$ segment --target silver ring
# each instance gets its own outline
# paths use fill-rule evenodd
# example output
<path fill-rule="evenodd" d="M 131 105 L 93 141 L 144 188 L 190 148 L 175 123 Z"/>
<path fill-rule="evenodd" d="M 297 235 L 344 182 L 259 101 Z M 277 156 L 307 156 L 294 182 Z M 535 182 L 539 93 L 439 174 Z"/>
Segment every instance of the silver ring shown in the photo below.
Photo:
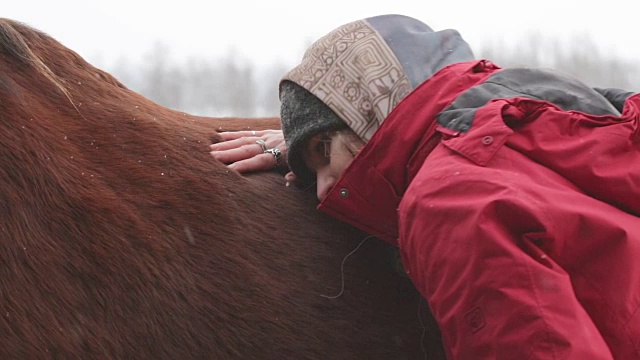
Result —
<path fill-rule="evenodd" d="M 256 131 L 255 130 L 251 130 L 251 132 L 252 136 L 256 136 Z"/>
<path fill-rule="evenodd" d="M 277 148 L 270 148 L 272 149 L 267 149 L 265 152 L 273 155 L 275 160 L 276 166 L 281 164 L 280 163 L 282 155 L 281 151 Z"/>
<path fill-rule="evenodd" d="M 262 149 L 262 153 L 266 153 L 268 150 L 265 141 L 261 139 L 257 140 L 255 142 L 260 145 Z"/>

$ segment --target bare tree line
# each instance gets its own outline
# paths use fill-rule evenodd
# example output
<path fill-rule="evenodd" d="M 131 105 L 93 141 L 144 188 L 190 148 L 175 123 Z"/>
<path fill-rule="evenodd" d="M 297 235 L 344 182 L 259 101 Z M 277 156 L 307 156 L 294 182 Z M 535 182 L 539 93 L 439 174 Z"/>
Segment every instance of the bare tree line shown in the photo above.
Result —
<path fill-rule="evenodd" d="M 181 64 L 171 60 L 170 49 L 162 43 L 157 43 L 147 53 L 140 65 L 123 59 L 106 69 L 131 89 L 166 107 L 198 115 L 211 116 L 276 116 L 280 113 L 277 89 L 278 80 L 289 68 L 291 64 L 278 63 L 267 66 L 259 66 L 238 56 L 232 50 L 218 59 L 191 58 Z M 603 52 L 589 37 L 583 36 L 565 40 L 533 34 L 514 46 L 497 41 L 474 48 L 477 57 L 490 59 L 502 67 L 542 67 L 553 68 L 574 76 L 591 86 L 624 88 L 633 91 L 640 91 L 639 67 L 633 62 Z"/>
<path fill-rule="evenodd" d="M 552 38 L 538 34 L 532 34 L 516 45 L 508 46 L 499 40 L 486 44 L 475 53 L 481 56 L 491 60 L 503 67 L 542 67 L 555 69 L 574 76 L 593 87 L 614 87 L 636 91 L 640 91 L 640 67 L 635 61 L 624 59 L 612 53 L 605 53 L 588 35 L 580 35 L 569 38 Z"/>

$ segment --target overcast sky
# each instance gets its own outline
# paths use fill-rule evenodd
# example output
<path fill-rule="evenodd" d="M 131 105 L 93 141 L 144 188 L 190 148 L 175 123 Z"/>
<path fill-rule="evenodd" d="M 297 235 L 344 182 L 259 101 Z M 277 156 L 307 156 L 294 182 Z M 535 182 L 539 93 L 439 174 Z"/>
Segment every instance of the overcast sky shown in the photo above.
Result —
<path fill-rule="evenodd" d="M 473 48 L 491 39 L 502 38 L 512 42 L 534 31 L 566 39 L 575 34 L 590 34 L 603 50 L 616 56 L 640 60 L 640 47 L 637 42 L 638 24 L 634 1 L 624 0 L 593 1 L 553 0 L 523 1 L 511 0 L 475 1 L 457 0 L 368 0 L 364 1 L 336 0 L 311 1 L 307 0 L 255 0 L 249 1 L 235 0 L 213 1 L 199 0 L 157 1 L 147 0 L 4 0 L 0 10 L 0 16 L 24 22 L 47 33 L 97 66 L 105 66 L 122 57 L 138 62 L 156 41 L 163 41 L 169 48 L 171 57 L 180 60 L 192 55 L 214 58 L 232 49 L 240 56 L 264 64 L 280 61 L 290 64 L 296 63 L 309 43 L 340 25 L 361 18 L 389 13 L 408 15 L 420 19 L 436 30 L 447 28 L 457 28 Z"/>

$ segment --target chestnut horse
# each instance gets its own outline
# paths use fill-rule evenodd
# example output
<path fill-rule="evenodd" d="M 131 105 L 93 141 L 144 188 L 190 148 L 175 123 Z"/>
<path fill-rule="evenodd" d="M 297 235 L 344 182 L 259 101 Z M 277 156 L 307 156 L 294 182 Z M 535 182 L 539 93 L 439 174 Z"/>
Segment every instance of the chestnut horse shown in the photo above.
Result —
<path fill-rule="evenodd" d="M 65 358 L 238 359 L 390 359 L 443 358 L 442 346 L 424 301 L 397 268 L 393 249 L 376 238 L 360 243 L 366 235 L 315 212 L 315 194 L 285 187 L 281 174 L 265 172 L 242 177 L 208 155 L 208 143 L 220 140 L 216 131 L 278 127 L 278 119 L 203 118 L 165 108 L 126 88 L 111 75 L 96 68 L 46 34 L 15 21 L 0 18 L 0 290 L 0 359 Z M 361 243 L 361 247 L 348 258 L 344 258 Z"/>

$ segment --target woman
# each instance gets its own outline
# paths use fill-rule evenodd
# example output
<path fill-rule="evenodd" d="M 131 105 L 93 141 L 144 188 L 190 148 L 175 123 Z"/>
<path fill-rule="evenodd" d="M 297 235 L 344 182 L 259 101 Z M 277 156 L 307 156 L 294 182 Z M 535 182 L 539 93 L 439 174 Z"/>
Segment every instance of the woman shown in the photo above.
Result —
<path fill-rule="evenodd" d="M 640 359 L 640 165 L 640 97 L 617 90 L 594 90 L 576 80 L 553 72 L 531 69 L 502 69 L 486 60 L 474 60 L 471 50 L 455 30 L 434 31 L 415 19 L 397 15 L 385 15 L 348 23 L 315 42 L 303 57 L 302 63 L 284 76 L 280 84 L 282 131 L 222 133 L 226 142 L 212 145 L 212 155 L 240 172 L 289 166 L 288 179 L 305 188 L 316 181 L 320 210 L 399 246 L 407 273 L 428 302 L 441 329 L 445 347 L 453 359 L 517 358 L 554 359 Z"/>

